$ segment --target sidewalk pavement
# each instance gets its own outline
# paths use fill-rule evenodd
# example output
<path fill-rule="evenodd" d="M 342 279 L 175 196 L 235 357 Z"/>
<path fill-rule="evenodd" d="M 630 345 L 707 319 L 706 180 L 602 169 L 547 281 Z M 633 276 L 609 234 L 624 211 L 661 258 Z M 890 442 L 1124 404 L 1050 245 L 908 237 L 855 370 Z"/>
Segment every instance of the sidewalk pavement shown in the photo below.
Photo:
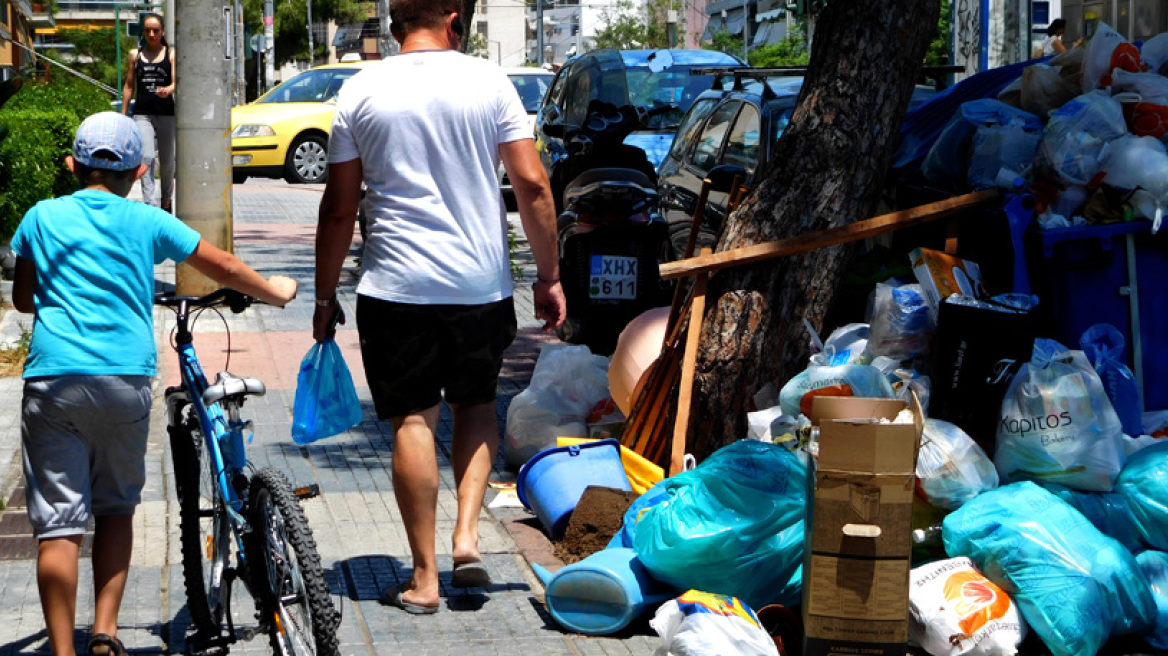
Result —
<path fill-rule="evenodd" d="M 302 283 L 298 298 L 285 309 L 257 305 L 240 315 L 205 312 L 195 326 L 197 351 L 209 374 L 225 369 L 265 380 L 268 395 L 248 400 L 243 413 L 255 421 L 255 434 L 247 453 L 257 467 L 272 465 L 284 471 L 294 485 L 319 484 L 321 496 L 303 502 L 342 620 L 339 631 L 343 654 L 504 654 L 527 653 L 588 655 L 651 654 L 660 640 L 643 624 L 616 637 L 598 638 L 562 633 L 543 606 L 543 589 L 528 562 L 557 563 L 532 514 L 514 507 L 483 510 L 480 547 L 495 584 L 486 590 L 457 590 L 449 587 L 450 535 L 456 516 L 456 495 L 450 463 L 451 424 L 447 409 L 442 412 L 437 449 L 441 473 L 437 545 L 442 575 L 443 606 L 436 616 L 412 616 L 377 603 L 381 590 L 410 578 L 410 554 L 393 494 L 391 475 L 393 432 L 388 422 L 377 422 L 362 370 L 355 327 L 356 248 L 349 256 L 339 295 L 351 322 L 338 330 L 338 341 L 350 366 L 364 409 L 363 423 L 344 434 L 302 448 L 290 440 L 291 412 L 300 360 L 311 344 L 315 222 L 322 186 L 289 186 L 281 182 L 253 180 L 234 187 L 235 253 L 261 273 L 289 275 Z M 134 553 L 118 633 L 133 654 L 182 653 L 189 621 L 182 584 L 172 463 L 165 431 L 162 391 L 178 379 L 169 337 L 174 321 L 168 310 L 158 309 L 155 316 L 160 368 L 146 462 L 147 482 L 135 521 Z M 18 378 L 0 379 L 0 498 L 9 505 L 0 520 L 0 656 L 49 652 L 35 581 L 35 550 L 23 512 L 22 477 L 19 460 L 21 383 Z M 520 284 L 515 295 L 520 334 L 508 353 L 499 385 L 498 414 L 501 432 L 510 399 L 527 385 L 540 345 L 555 338 L 540 333 L 534 314 L 529 284 Z M 86 628 L 92 620 L 91 572 L 87 558 L 82 561 L 77 623 Z M 232 599 L 236 628 L 255 627 L 253 604 L 239 584 Z M 232 654 L 269 653 L 265 635 L 231 646 Z M 492 480 L 514 481 L 499 457 Z M 157 268 L 158 280 L 173 283 L 173 264 Z M 520 252 L 519 261 L 534 276 L 529 253 Z M 28 318 L 8 310 L 0 324 Z M 76 631 L 78 650 L 84 647 L 89 631 Z"/>

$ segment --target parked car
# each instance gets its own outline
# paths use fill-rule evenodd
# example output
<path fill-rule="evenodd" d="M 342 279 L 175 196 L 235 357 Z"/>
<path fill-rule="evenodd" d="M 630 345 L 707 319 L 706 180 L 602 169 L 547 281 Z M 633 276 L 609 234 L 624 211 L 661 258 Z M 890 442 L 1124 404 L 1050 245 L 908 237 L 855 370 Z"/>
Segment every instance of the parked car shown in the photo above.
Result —
<path fill-rule="evenodd" d="M 548 173 L 558 213 L 563 210 L 563 192 L 568 181 L 560 168 L 567 155 L 563 134 L 581 126 L 588 116 L 590 101 L 601 101 L 617 107 L 632 105 L 646 111 L 665 107 L 669 109 L 653 116 L 625 139 L 623 143 L 643 149 L 653 170 L 665 155 L 682 118 L 699 95 L 710 87 L 714 79 L 713 75 L 690 75 L 690 69 L 717 66 L 742 66 L 741 60 L 725 53 L 703 50 L 617 50 L 603 49 L 589 52 L 566 63 L 557 74 L 544 98 L 536 120 L 535 139 L 541 160 Z M 555 126 L 550 135 L 545 126 Z"/>
<path fill-rule="evenodd" d="M 377 62 L 362 61 L 321 66 L 301 73 L 282 83 L 251 103 L 233 108 L 231 114 L 232 163 L 235 183 L 243 182 L 249 176 L 287 179 L 290 183 L 323 183 L 327 176 L 327 142 L 335 107 L 335 98 L 343 83 L 362 69 Z"/>
<path fill-rule="evenodd" d="M 554 73 L 541 68 L 525 67 L 505 69 L 506 73 L 516 89 L 528 115 L 532 134 L 534 134 L 534 127 L 541 102 L 554 77 Z M 510 194 L 512 190 L 510 181 L 507 176 L 503 166 L 500 161 L 498 172 L 500 187 L 505 194 Z"/>
<path fill-rule="evenodd" d="M 778 74 L 775 69 L 748 69 L 730 72 L 735 78 L 735 84 L 718 85 L 700 94 L 681 121 L 674 140 L 658 169 L 661 214 L 667 220 L 673 259 L 683 256 L 702 183 L 710 170 L 721 164 L 742 167 L 744 184 L 751 185 L 755 174 L 768 162 L 776 143 L 788 124 L 802 86 L 803 77 Z M 713 247 L 717 241 L 725 215 L 728 193 L 713 190 L 709 195 L 695 247 Z M 922 103 L 937 92 L 931 87 L 919 85 L 914 93 L 910 108 Z"/>

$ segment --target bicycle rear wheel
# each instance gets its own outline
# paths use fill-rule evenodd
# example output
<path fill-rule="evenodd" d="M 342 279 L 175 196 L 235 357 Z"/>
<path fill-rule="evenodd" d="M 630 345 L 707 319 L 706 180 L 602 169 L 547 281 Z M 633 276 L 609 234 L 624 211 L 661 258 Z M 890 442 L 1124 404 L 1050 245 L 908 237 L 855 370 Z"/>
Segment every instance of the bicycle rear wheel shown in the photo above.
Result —
<path fill-rule="evenodd" d="M 249 486 L 248 519 L 252 528 L 246 554 L 254 578 L 262 612 L 266 620 L 273 653 L 280 655 L 335 656 L 340 653 L 336 630 L 340 618 L 332 603 L 315 542 L 302 509 L 285 477 L 275 469 L 265 468 L 256 473 Z"/>
<path fill-rule="evenodd" d="M 180 515 L 180 530 L 182 569 L 188 608 L 192 623 L 200 633 L 215 635 L 220 631 L 227 590 L 223 582 L 230 556 L 230 529 L 226 508 L 220 495 L 211 460 L 208 456 L 202 432 L 189 415 L 181 425 L 168 425 Z"/>

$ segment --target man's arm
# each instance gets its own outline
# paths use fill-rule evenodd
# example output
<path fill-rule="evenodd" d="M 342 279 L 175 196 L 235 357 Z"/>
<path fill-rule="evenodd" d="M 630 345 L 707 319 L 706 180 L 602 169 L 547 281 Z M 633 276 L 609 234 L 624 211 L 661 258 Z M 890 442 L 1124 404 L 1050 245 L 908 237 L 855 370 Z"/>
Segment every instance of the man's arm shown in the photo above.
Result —
<path fill-rule="evenodd" d="M 267 303 L 283 307 L 296 296 L 297 282 L 291 278 L 277 275 L 266 280 L 257 272 L 233 255 L 201 239 L 195 250 L 185 261 L 198 271 L 218 282 L 238 291 L 257 298 Z"/>
<path fill-rule="evenodd" d="M 35 263 L 31 260 L 23 258 L 18 256 L 16 260 L 15 274 L 12 291 L 12 302 L 17 311 L 30 314 L 35 313 L 34 297 L 36 284 L 36 274 Z"/>
<path fill-rule="evenodd" d="M 548 331 L 560 327 L 566 319 L 566 302 L 559 278 L 555 212 L 554 203 L 547 176 L 540 162 L 531 138 L 500 144 L 500 155 L 512 184 L 522 224 L 533 254 L 537 269 L 537 281 L 533 286 L 536 318 L 545 320 L 544 330 Z"/>
<path fill-rule="evenodd" d="M 126 61 L 126 67 L 125 80 L 123 84 L 121 114 L 128 115 L 130 105 L 133 98 L 134 86 L 135 82 L 134 78 L 135 62 L 138 50 L 134 49 L 129 54 Z"/>
<path fill-rule="evenodd" d="M 363 170 L 360 158 L 329 165 L 328 176 L 319 211 L 315 251 L 316 259 L 315 289 L 317 302 L 313 319 L 314 338 L 320 342 L 330 335 L 329 325 L 340 309 L 335 301 L 336 291 L 344 261 L 352 242 L 354 225 L 360 202 Z M 332 299 L 332 304 L 321 304 Z"/>

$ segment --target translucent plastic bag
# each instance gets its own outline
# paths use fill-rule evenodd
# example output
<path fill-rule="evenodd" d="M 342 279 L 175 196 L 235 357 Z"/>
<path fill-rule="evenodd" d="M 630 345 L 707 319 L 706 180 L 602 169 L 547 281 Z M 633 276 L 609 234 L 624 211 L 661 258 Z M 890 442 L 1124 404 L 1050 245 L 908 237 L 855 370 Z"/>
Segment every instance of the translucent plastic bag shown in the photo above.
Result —
<path fill-rule="evenodd" d="M 1163 143 L 1152 137 L 1139 137 L 1132 135 L 1126 135 L 1107 144 L 1100 152 L 1100 168 L 1107 174 L 1103 181 L 1108 185 L 1125 190 L 1146 189 L 1162 202 L 1168 201 L 1168 154 Z"/>
<path fill-rule="evenodd" d="M 694 469 L 665 480 L 647 494 L 664 491 L 666 497 L 639 511 L 632 542 L 640 560 L 653 577 L 680 589 L 696 589 L 738 597 L 750 606 L 760 608 L 771 603 L 796 605 L 800 602 L 806 496 L 806 471 L 794 454 L 779 446 L 746 439 L 719 449 Z"/>
<path fill-rule="evenodd" d="M 1116 540 L 1134 554 L 1146 548 L 1141 543 L 1141 533 L 1132 515 L 1130 506 L 1125 497 L 1117 492 L 1102 493 L 1076 491 L 1059 485 L 1047 484 L 1047 489 L 1080 512 L 1102 533 Z"/>
<path fill-rule="evenodd" d="M 914 284 L 897 287 L 878 282 L 873 293 L 870 316 L 870 332 L 866 352 L 869 360 L 877 356 L 885 356 L 900 361 L 926 356 L 936 326 L 920 285 Z"/>
<path fill-rule="evenodd" d="M 362 418 L 362 411 L 351 376 L 340 349 L 332 337 L 313 345 L 301 362 L 294 403 L 291 435 L 296 444 L 306 444 L 341 433 L 359 424 Z"/>
<path fill-rule="evenodd" d="M 1168 33 L 1162 33 L 1146 41 L 1141 48 L 1141 62 L 1148 67 L 1151 72 L 1163 74 L 1166 69 L 1164 65 L 1168 63 Z"/>
<path fill-rule="evenodd" d="M 1136 556 L 1137 563 L 1151 584 L 1152 591 L 1157 607 L 1157 619 L 1152 631 L 1144 636 L 1150 646 L 1160 650 L 1168 650 L 1168 554 L 1155 551 L 1146 551 Z"/>
<path fill-rule="evenodd" d="M 1116 491 L 1127 499 L 1131 514 L 1144 545 L 1162 551 L 1168 551 L 1168 441 L 1162 441 L 1134 453 L 1116 481 Z"/>
<path fill-rule="evenodd" d="M 1010 178 L 1027 175 L 1031 168 L 1042 137 L 1042 130 L 1038 127 L 1027 128 L 1020 121 L 1003 125 L 979 126 L 972 139 L 972 151 L 967 179 L 969 184 L 976 189 L 992 188 L 998 185 L 999 173 L 1004 170 L 1011 173 Z"/>
<path fill-rule="evenodd" d="M 1112 93 L 1132 92 L 1139 95 L 1141 102 L 1159 105 L 1168 105 L 1168 79 L 1156 73 L 1148 72 L 1134 73 L 1117 69 L 1113 76 Z"/>
<path fill-rule="evenodd" d="M 943 130 L 922 163 L 922 172 L 927 179 L 937 184 L 962 184 L 966 181 L 971 152 L 971 140 L 979 126 L 1019 123 L 1028 131 L 1041 132 L 1043 125 L 1039 117 L 1006 104 L 995 99 L 978 99 L 963 103 Z"/>
<path fill-rule="evenodd" d="M 1039 116 L 1046 116 L 1052 111 L 1060 107 L 1080 93 L 1077 80 L 1064 77 L 1061 73 L 1060 68 L 1044 64 L 1036 64 L 1024 68 L 1021 80 L 1021 108 Z"/>
<path fill-rule="evenodd" d="M 594 406 L 608 395 L 607 358 L 592 354 L 588 347 L 582 345 L 548 344 L 543 346 L 533 372 L 530 386 L 513 398 L 508 410 L 503 447 L 504 458 L 508 466 L 517 469 L 539 452 L 556 446 L 557 436 L 587 437 L 586 419 Z"/>
<path fill-rule="evenodd" d="M 675 599 L 668 601 L 659 608 L 650 623 L 662 640 L 661 646 L 654 652 L 654 656 L 778 656 L 778 650 L 772 638 L 763 627 L 754 611 L 734 597 L 691 590 Z"/>
<path fill-rule="evenodd" d="M 1112 71 L 1118 68 L 1135 72 L 1140 70 L 1140 51 L 1106 23 L 1100 22 L 1085 49 L 1081 90 L 1086 93 L 1099 88 L 1109 87 L 1112 83 Z"/>
<path fill-rule="evenodd" d="M 1143 435 L 1145 431 L 1142 424 L 1140 390 L 1133 373 L 1121 360 L 1126 340 L 1120 331 L 1110 324 L 1101 323 L 1092 326 L 1085 331 L 1080 339 L 1080 345 L 1093 365 L 1120 420 L 1125 434 L 1133 436 Z"/>
<path fill-rule="evenodd" d="M 1024 482 L 998 488 L 977 497 L 943 519 L 943 538 L 946 552 L 952 557 L 967 556 L 995 584 L 1012 596 L 1030 626 L 1055 656 L 1094 656 L 1110 636 L 1147 632 L 1155 618 L 1156 608 L 1148 581 L 1133 557 L 1122 545 L 1101 533 L 1075 509 L 1034 483 Z"/>
<path fill-rule="evenodd" d="M 1041 143 L 1039 159 L 1066 183 L 1087 185 L 1100 169 L 1100 152 L 1106 143 L 1127 134 L 1128 130 L 1121 105 L 1102 90 L 1081 95 L 1068 102 L 1052 114 Z"/>
<path fill-rule="evenodd" d="M 980 494 L 999 486 L 999 477 L 993 463 L 981 447 L 959 427 L 941 420 L 926 419 L 916 469 L 919 487 L 927 501 L 942 508 L 953 510 Z"/>
<path fill-rule="evenodd" d="M 1025 480 L 1036 480 L 1064 485 L 1073 489 L 1105 492 L 1111 490 L 1125 460 L 1122 427 L 1098 376 L 1082 351 L 1071 351 L 1051 340 L 1036 340 L 1032 361 L 1024 365 L 1009 385 L 1003 400 L 997 433 L 994 460 L 1003 483 Z"/>

